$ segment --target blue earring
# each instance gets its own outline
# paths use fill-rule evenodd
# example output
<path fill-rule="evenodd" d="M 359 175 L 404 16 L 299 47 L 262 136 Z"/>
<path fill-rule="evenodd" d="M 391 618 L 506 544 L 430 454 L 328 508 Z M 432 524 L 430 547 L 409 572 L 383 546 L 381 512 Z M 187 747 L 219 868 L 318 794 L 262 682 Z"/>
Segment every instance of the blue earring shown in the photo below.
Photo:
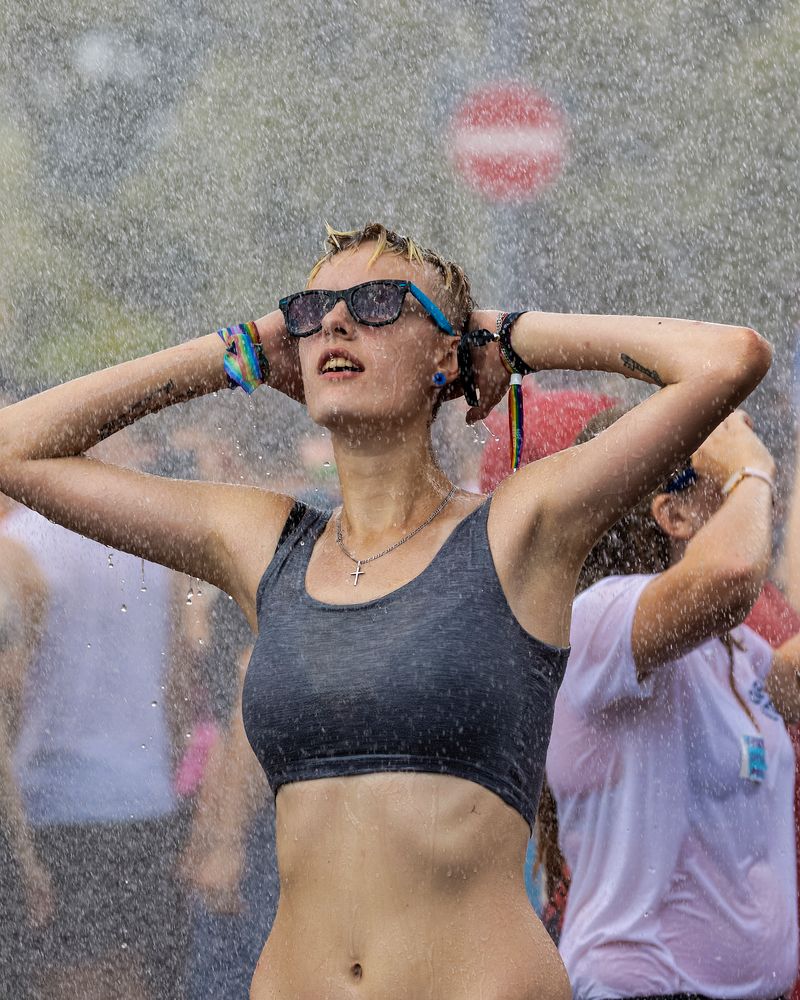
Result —
<path fill-rule="evenodd" d="M 433 382 L 437 387 L 441 387 L 445 385 L 447 380 L 446 376 L 443 372 L 439 371 L 433 375 Z"/>

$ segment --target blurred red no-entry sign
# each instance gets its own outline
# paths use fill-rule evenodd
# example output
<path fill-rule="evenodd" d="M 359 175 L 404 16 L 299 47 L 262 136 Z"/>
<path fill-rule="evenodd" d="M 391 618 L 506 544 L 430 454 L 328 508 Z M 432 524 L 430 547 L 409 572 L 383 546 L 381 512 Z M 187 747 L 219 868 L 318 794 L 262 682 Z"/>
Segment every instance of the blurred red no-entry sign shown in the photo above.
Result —
<path fill-rule="evenodd" d="M 468 184 L 488 197 L 497 200 L 524 200 L 532 197 L 556 178 L 562 167 L 566 151 L 566 125 L 562 111 L 539 91 L 519 83 L 492 84 L 472 92 L 455 112 L 451 128 L 451 151 L 456 168 Z"/>

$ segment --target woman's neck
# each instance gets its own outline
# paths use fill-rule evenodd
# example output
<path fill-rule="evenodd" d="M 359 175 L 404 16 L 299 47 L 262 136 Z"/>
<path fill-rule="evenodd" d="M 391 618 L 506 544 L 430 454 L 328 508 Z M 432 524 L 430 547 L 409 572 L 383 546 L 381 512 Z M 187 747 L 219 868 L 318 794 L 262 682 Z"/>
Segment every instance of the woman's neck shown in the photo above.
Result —
<path fill-rule="evenodd" d="M 393 442 L 355 442 L 334 435 L 333 444 L 343 500 L 343 523 L 347 534 L 353 543 L 368 544 L 394 534 L 403 534 L 417 526 L 445 496 L 452 485 L 435 462 L 428 433 L 423 436 L 409 434 Z"/>

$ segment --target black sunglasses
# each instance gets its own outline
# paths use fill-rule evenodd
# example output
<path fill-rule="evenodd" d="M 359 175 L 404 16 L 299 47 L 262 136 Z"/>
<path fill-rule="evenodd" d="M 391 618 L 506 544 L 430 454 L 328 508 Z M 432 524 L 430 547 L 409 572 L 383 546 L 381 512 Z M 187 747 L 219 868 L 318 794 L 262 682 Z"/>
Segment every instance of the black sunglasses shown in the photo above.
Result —
<path fill-rule="evenodd" d="M 324 316 L 333 309 L 339 300 L 344 300 L 352 317 L 362 325 L 376 327 L 393 324 L 400 316 L 406 294 L 410 292 L 423 308 L 439 329 L 450 335 L 454 334 L 451 324 L 438 306 L 415 285 L 411 281 L 383 279 L 365 282 L 343 290 L 311 289 L 299 292 L 281 299 L 279 304 L 289 335 L 296 337 L 306 337 L 320 331 Z"/>

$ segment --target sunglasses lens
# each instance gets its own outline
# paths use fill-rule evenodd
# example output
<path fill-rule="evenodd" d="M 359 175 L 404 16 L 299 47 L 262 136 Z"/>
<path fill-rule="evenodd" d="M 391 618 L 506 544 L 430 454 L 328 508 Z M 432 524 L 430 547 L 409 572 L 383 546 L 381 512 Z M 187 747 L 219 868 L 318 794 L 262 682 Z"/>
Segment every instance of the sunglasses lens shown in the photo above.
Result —
<path fill-rule="evenodd" d="M 354 289 L 352 296 L 353 309 L 359 321 L 365 324 L 380 324 L 392 322 L 399 317 L 401 310 L 405 293 L 405 289 L 388 282 L 371 282 Z"/>
<path fill-rule="evenodd" d="M 290 301 L 285 311 L 285 316 L 288 332 L 294 336 L 306 336 L 318 330 L 327 309 L 326 294 L 322 291 L 310 291 L 302 293 Z"/>

